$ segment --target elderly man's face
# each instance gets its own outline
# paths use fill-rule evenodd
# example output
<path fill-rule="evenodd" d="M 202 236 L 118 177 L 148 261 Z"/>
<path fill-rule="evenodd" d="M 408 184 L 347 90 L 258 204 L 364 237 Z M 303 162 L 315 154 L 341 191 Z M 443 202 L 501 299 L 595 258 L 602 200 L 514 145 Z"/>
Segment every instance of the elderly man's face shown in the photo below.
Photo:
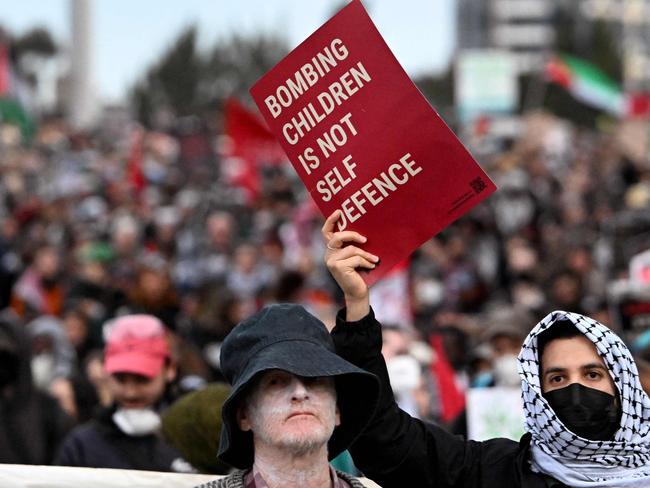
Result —
<path fill-rule="evenodd" d="M 261 443 L 269 447 L 285 449 L 296 455 L 305 454 L 326 444 L 331 436 L 335 427 L 341 422 L 336 400 L 336 393 L 333 379 L 324 377 L 308 378 L 299 377 L 284 371 L 272 370 L 263 374 L 251 392 L 244 406 L 240 408 L 238 414 L 239 426 L 244 431 L 252 431 L 256 444 Z"/>

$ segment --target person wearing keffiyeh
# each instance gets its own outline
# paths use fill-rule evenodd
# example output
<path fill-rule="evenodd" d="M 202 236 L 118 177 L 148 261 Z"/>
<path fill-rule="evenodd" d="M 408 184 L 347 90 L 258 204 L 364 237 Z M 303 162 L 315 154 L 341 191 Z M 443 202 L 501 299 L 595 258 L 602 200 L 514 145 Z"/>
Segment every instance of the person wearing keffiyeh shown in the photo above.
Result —
<path fill-rule="evenodd" d="M 650 486 L 650 400 L 642 388 L 635 363 L 629 350 L 620 338 L 604 325 L 590 318 L 574 313 L 557 311 L 547 315 L 529 334 L 518 357 L 527 430 L 531 435 L 531 467 L 534 472 L 544 473 L 572 487 L 613 486 Z"/>
<path fill-rule="evenodd" d="M 337 317 L 337 324 L 332 333 L 337 353 L 349 362 L 376 375 L 382 383 L 381 395 L 377 412 L 364 431 L 349 448 L 356 466 L 368 477 L 385 488 L 411 486 L 421 488 L 501 487 L 550 488 L 577 487 L 650 487 L 650 400 L 641 387 L 636 366 L 628 349 L 612 331 L 595 320 L 573 313 L 558 311 L 549 314 L 533 329 L 525 340 L 518 359 L 526 421 L 526 433 L 518 443 L 508 439 L 491 439 L 483 442 L 469 441 L 452 435 L 440 427 L 412 418 L 395 404 L 381 348 L 381 327 L 369 305 L 369 290 L 358 270 L 374 268 L 380 259 L 360 248 L 366 239 L 354 231 L 335 232 L 335 224 L 339 216 L 338 210 L 328 218 L 322 230 L 326 247 L 325 260 L 328 268 L 344 293 L 346 306 Z"/>

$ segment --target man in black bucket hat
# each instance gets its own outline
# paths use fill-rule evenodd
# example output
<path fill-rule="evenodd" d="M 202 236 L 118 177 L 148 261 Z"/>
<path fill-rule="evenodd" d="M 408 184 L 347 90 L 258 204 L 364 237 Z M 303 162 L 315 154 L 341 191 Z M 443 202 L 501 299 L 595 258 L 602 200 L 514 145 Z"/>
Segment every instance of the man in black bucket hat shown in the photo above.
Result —
<path fill-rule="evenodd" d="M 301 306 L 290 304 L 269 305 L 237 325 L 225 339 L 221 352 L 221 369 L 233 388 L 222 409 L 223 426 L 218 457 L 239 470 L 227 477 L 204 484 L 201 488 L 236 487 L 248 488 L 301 487 L 354 488 L 363 486 L 357 479 L 331 469 L 327 462 L 347 448 L 368 423 L 376 408 L 380 384 L 375 376 L 352 365 L 335 354 L 333 342 L 325 325 Z"/>

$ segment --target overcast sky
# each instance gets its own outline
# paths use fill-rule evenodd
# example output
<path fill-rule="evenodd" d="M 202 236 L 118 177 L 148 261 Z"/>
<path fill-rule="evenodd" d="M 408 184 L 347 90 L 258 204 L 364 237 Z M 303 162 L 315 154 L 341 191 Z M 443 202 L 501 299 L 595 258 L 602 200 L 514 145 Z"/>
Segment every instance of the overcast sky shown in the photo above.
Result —
<path fill-rule="evenodd" d="M 199 41 L 201 46 L 211 46 L 218 38 L 226 38 L 234 32 L 280 32 L 292 49 L 321 25 L 343 1 L 338 0 L 101 0 L 90 0 L 92 4 L 92 16 L 94 32 L 93 45 L 95 56 L 95 83 L 100 95 L 107 101 L 118 101 L 142 73 L 173 41 L 184 28 L 195 23 L 199 26 Z M 453 47 L 455 32 L 454 0 L 365 0 L 364 4 L 390 47 L 411 76 L 429 72 L 438 72 L 447 67 Z M 39 25 L 45 25 L 54 36 L 57 42 L 66 45 L 70 38 L 70 0 L 2 0 L 6 8 L 0 9 L 0 24 L 16 35 Z"/>

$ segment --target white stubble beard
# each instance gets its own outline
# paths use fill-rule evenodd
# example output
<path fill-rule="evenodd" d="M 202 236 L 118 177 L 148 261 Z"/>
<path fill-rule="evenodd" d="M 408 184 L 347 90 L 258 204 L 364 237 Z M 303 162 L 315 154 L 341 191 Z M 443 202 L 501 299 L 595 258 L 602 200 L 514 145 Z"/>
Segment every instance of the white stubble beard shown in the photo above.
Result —
<path fill-rule="evenodd" d="M 295 432 L 290 435 L 285 432 L 278 438 L 274 436 L 275 431 L 283 428 L 284 421 L 291 413 L 291 408 L 285 407 L 268 408 L 263 412 L 258 404 L 250 404 L 248 413 L 251 420 L 253 433 L 259 443 L 281 449 L 292 456 L 301 457 L 313 452 L 320 448 L 328 442 L 333 432 L 334 428 L 336 409 L 335 405 L 326 412 L 327 418 L 319 418 L 320 426 L 310 432 Z"/>

